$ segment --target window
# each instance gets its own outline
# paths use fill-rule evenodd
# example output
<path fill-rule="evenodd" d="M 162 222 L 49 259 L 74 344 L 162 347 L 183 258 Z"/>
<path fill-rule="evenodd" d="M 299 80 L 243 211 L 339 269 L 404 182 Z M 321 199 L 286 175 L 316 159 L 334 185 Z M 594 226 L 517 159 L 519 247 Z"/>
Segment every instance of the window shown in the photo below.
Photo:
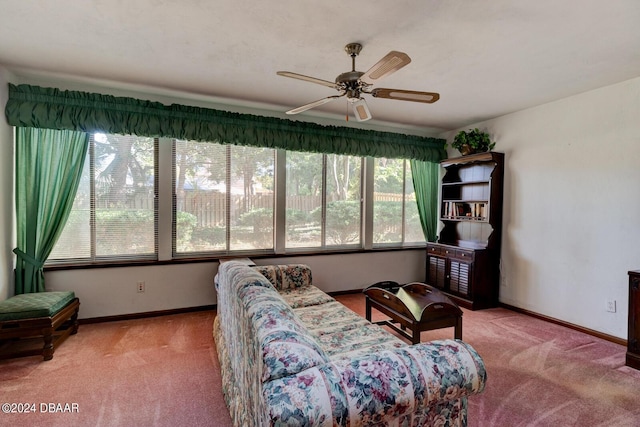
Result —
<path fill-rule="evenodd" d="M 322 219 L 323 167 L 322 163 L 323 155 L 315 153 L 288 152 L 286 163 L 286 248 L 309 247 L 320 247 L 322 243 L 321 229 Z"/>
<path fill-rule="evenodd" d="M 326 155 L 326 182 L 327 193 L 325 229 L 326 245 L 346 246 L 351 245 L 360 245 L 361 239 L 361 171 L 362 159 L 358 157 L 336 155 Z"/>
<path fill-rule="evenodd" d="M 374 172 L 373 207 L 373 243 L 378 246 L 425 242 L 416 205 L 410 166 L 408 161 L 399 159 L 389 159 L 379 158 L 375 160 Z"/>
<path fill-rule="evenodd" d="M 405 159 L 405 175 L 404 210 L 405 220 L 404 237 L 403 241 L 405 244 L 410 243 L 422 243 L 426 242 L 420 219 L 413 182 L 412 172 L 409 161 Z"/>
<path fill-rule="evenodd" d="M 242 253 L 251 254 L 326 250 L 346 248 L 396 247 L 425 244 L 416 205 L 409 162 L 402 160 L 301 152 L 164 138 L 158 139 L 97 133 L 92 135 L 81 183 L 68 222 L 47 263 L 75 263 L 120 260 L 169 259 Z M 365 213 L 364 199 L 372 209 Z"/>
<path fill-rule="evenodd" d="M 156 230 L 156 144 L 153 138 L 104 134 L 96 133 L 91 136 L 89 149 L 80 184 L 69 219 L 47 262 L 72 261 L 93 261 L 103 259 L 133 259 L 156 258 Z"/>
<path fill-rule="evenodd" d="M 184 254 L 210 252 L 272 250 L 274 238 L 274 166 L 275 152 L 271 149 L 176 140 L 174 152 L 174 184 L 175 254 Z"/>
<path fill-rule="evenodd" d="M 358 157 L 338 155 L 326 155 L 314 153 L 286 152 L 286 248 L 314 248 L 356 246 L 361 245 L 361 171 L 362 159 Z"/>

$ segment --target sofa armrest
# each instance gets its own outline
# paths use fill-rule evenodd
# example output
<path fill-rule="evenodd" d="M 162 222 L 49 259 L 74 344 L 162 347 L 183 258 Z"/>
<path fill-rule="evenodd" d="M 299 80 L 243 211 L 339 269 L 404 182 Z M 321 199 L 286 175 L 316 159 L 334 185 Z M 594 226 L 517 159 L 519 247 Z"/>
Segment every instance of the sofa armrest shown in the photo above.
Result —
<path fill-rule="evenodd" d="M 288 422 L 298 425 L 365 425 L 383 423 L 402 417 L 406 420 L 431 425 L 441 416 L 453 420 L 450 425 L 464 425 L 466 420 L 455 419 L 466 416 L 466 397 L 483 391 L 486 380 L 486 373 L 483 361 L 472 347 L 460 340 L 441 340 L 391 350 L 387 350 L 350 359 L 338 360 L 308 369 L 297 374 L 265 383 L 263 389 L 263 395 L 272 425 L 284 425 Z"/>

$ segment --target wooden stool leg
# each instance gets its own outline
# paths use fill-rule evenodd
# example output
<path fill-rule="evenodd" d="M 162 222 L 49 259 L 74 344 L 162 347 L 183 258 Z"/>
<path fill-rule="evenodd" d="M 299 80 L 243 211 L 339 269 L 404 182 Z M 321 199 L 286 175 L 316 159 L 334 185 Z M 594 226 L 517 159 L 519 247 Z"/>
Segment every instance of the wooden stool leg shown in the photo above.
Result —
<path fill-rule="evenodd" d="M 455 339 L 459 339 L 462 340 L 462 318 L 463 317 L 459 316 L 456 321 L 455 329 L 454 331 L 454 335 Z"/>
<path fill-rule="evenodd" d="M 43 349 L 43 357 L 45 361 L 53 359 L 54 348 L 53 343 L 53 328 L 44 328 L 43 331 L 44 346 Z"/>
<path fill-rule="evenodd" d="M 78 330 L 79 322 L 78 324 L 78 319 L 79 307 L 77 307 L 74 312 L 71 318 L 72 330 L 70 334 L 76 334 Z"/>
<path fill-rule="evenodd" d="M 416 344 L 420 343 L 421 335 L 421 330 L 417 323 L 415 322 L 414 322 L 411 329 L 412 329 L 412 344 Z"/>

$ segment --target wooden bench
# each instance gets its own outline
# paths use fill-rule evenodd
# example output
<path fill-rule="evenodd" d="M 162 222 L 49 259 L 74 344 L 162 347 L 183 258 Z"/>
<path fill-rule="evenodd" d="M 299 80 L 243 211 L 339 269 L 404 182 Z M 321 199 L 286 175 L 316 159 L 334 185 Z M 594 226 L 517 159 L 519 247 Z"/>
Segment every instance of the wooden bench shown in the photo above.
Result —
<path fill-rule="evenodd" d="M 61 344 L 69 335 L 77 333 L 78 327 L 77 317 L 80 303 L 74 292 L 43 292 L 17 295 L 0 302 L 0 359 L 34 355 L 42 355 L 44 360 L 52 359 L 55 348 Z"/>

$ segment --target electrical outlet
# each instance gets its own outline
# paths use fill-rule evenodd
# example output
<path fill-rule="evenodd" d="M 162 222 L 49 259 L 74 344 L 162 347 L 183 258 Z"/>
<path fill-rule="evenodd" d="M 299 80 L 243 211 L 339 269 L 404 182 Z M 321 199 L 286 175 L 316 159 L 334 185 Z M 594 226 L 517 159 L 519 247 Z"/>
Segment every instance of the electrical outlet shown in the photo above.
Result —
<path fill-rule="evenodd" d="M 144 293 L 145 291 L 145 282 L 143 281 L 138 281 L 137 284 L 137 292 L 140 293 Z"/>
<path fill-rule="evenodd" d="M 616 300 L 612 299 L 608 299 L 606 302 L 606 308 L 607 312 L 615 313 L 616 311 Z"/>

